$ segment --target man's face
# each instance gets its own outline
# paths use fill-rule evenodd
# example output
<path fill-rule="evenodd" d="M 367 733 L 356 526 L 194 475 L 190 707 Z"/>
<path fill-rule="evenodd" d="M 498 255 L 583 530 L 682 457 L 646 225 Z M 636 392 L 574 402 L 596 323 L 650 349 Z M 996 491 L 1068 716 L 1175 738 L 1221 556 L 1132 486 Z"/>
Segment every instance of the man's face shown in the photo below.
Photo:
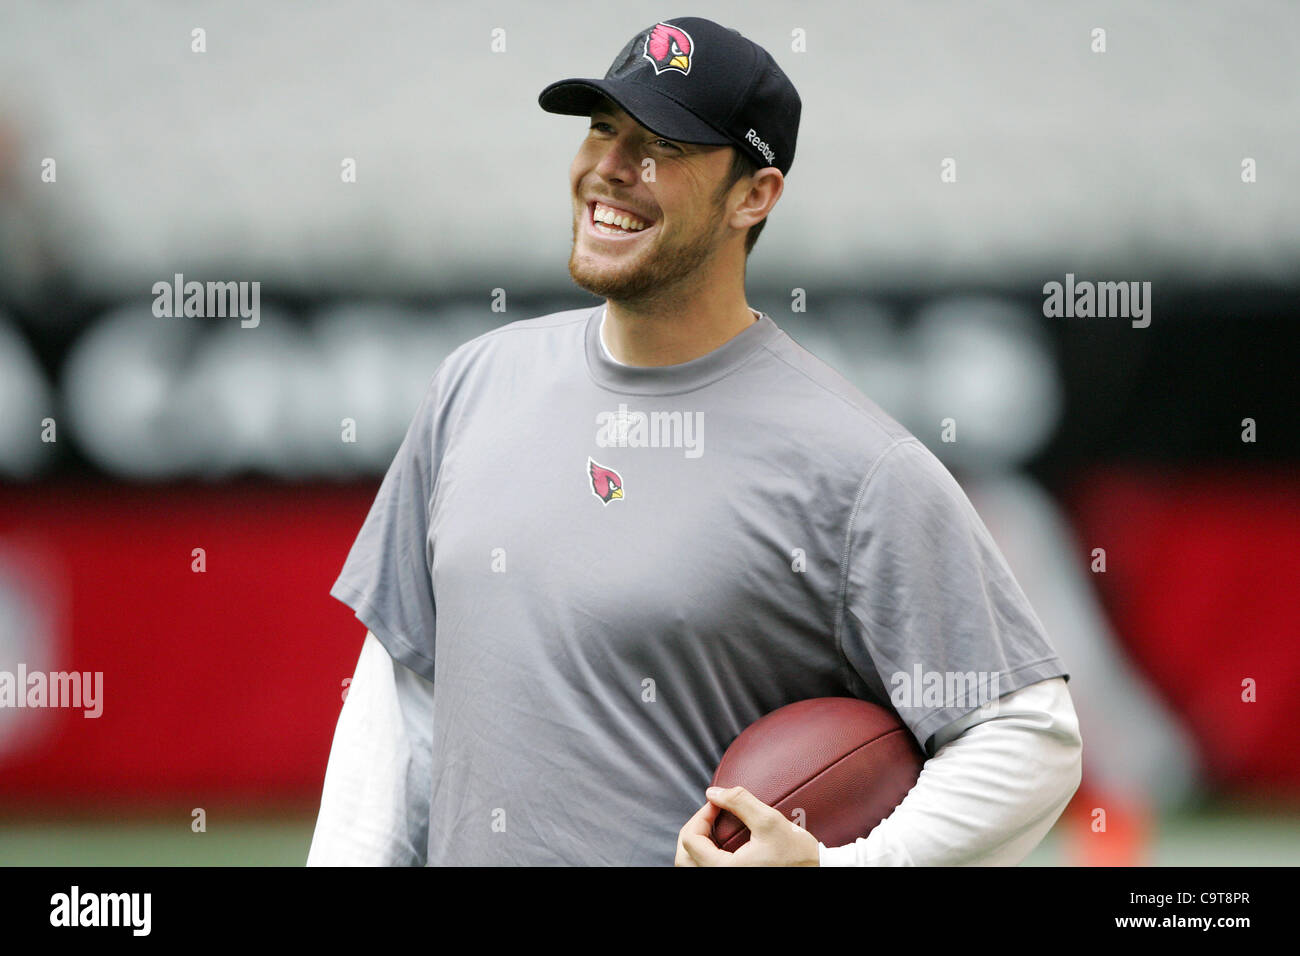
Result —
<path fill-rule="evenodd" d="M 571 165 L 571 189 L 574 206 L 573 247 L 568 269 L 576 284 L 598 296 L 619 301 L 651 301 L 673 296 L 692 275 L 703 272 L 728 237 L 723 200 L 716 194 L 730 165 L 731 148 L 684 144 L 664 139 L 639 124 L 617 106 L 606 100 L 592 112 L 589 130 Z M 598 200 L 633 214 L 648 226 L 632 231 L 605 227 L 594 219 Z M 653 182 L 642 174 L 648 168 L 654 169 Z"/>

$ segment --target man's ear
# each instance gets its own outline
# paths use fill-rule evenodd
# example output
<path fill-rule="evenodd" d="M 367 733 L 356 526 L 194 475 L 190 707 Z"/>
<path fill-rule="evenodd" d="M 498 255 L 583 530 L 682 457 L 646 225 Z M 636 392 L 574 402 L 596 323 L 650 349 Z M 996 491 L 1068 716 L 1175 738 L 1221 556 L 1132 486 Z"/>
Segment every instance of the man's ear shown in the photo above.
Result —
<path fill-rule="evenodd" d="M 782 195 L 784 187 L 784 177 L 778 168 L 770 166 L 758 170 L 749 179 L 743 196 L 733 215 L 744 214 L 748 222 L 733 224 L 740 228 L 746 228 L 755 224 L 766 217 Z M 746 180 L 742 179 L 738 185 L 745 184 Z"/>

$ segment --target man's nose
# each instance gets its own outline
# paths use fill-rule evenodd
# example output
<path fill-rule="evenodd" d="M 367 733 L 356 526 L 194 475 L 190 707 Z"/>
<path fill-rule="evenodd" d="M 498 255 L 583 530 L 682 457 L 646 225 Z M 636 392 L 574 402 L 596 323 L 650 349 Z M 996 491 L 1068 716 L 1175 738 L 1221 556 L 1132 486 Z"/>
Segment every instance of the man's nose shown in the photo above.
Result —
<path fill-rule="evenodd" d="M 596 172 L 606 180 L 628 183 L 635 181 L 639 173 L 639 158 L 629 144 L 622 141 L 615 141 L 608 144 L 596 167 Z"/>

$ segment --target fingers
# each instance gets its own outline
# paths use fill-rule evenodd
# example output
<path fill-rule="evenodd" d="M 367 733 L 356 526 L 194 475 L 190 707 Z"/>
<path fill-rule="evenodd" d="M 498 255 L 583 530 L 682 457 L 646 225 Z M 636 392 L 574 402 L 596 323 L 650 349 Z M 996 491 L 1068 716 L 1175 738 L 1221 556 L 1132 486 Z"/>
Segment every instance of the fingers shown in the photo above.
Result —
<path fill-rule="evenodd" d="M 753 832 L 759 827 L 770 822 L 771 814 L 775 813 L 784 820 L 784 815 L 770 806 L 764 803 L 743 787 L 737 786 L 725 790 L 718 788 L 710 788 L 705 794 L 711 802 L 731 812 Z"/>
<path fill-rule="evenodd" d="M 696 856 L 689 851 L 685 844 L 688 839 L 705 841 L 712 848 L 712 826 L 717 816 L 721 811 L 719 807 L 707 801 L 687 822 L 679 833 L 674 866 L 699 866 Z"/>
<path fill-rule="evenodd" d="M 712 803 L 706 802 L 690 819 L 683 828 L 684 832 L 707 836 L 711 836 L 713 824 L 721 809 Z"/>
<path fill-rule="evenodd" d="M 687 834 L 682 837 L 681 845 L 695 866 L 723 866 L 730 865 L 730 861 L 733 855 L 720 849 L 715 845 L 710 837 L 696 834 Z"/>

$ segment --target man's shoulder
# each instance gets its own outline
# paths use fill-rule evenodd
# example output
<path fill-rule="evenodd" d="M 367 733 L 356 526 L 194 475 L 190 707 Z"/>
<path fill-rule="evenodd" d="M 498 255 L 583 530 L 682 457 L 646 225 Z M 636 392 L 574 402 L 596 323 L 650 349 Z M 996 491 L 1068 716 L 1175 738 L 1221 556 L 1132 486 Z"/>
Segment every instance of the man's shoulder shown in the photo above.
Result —
<path fill-rule="evenodd" d="M 585 321 L 600 305 L 595 305 L 552 312 L 531 318 L 516 320 L 485 333 L 486 336 L 515 333 L 545 331 L 566 328 Z"/>
<path fill-rule="evenodd" d="M 530 353 L 537 349 L 545 339 L 556 339 L 565 337 L 574 331 L 576 326 L 582 326 L 593 311 L 593 306 L 553 312 L 531 318 L 516 320 L 481 333 L 457 346 L 443 362 L 450 367 L 464 367 L 482 359 L 514 352 Z"/>
<path fill-rule="evenodd" d="M 438 366 L 433 381 L 447 385 L 475 372 L 489 372 L 503 363 L 536 362 L 551 352 L 551 358 L 572 353 L 573 338 L 579 337 L 594 307 L 586 306 L 513 321 L 478 334 L 452 349 Z"/>
<path fill-rule="evenodd" d="M 824 476 L 823 486 L 838 488 L 839 494 L 825 495 L 820 500 L 870 509 L 928 507 L 945 502 L 960 508 L 963 495 L 953 475 L 926 444 L 844 375 L 783 331 L 765 343 L 769 362 L 760 372 L 765 401 L 764 422 L 778 426 L 772 429 L 773 441 L 793 443 L 805 470 Z"/>
<path fill-rule="evenodd" d="M 781 389 L 781 399 L 798 416 L 802 426 L 828 447 L 841 454 L 857 452 L 872 460 L 900 442 L 917 442 L 915 436 L 889 413 L 827 362 L 801 345 L 783 330 L 768 341 L 766 350 L 781 372 L 789 387 Z"/>

